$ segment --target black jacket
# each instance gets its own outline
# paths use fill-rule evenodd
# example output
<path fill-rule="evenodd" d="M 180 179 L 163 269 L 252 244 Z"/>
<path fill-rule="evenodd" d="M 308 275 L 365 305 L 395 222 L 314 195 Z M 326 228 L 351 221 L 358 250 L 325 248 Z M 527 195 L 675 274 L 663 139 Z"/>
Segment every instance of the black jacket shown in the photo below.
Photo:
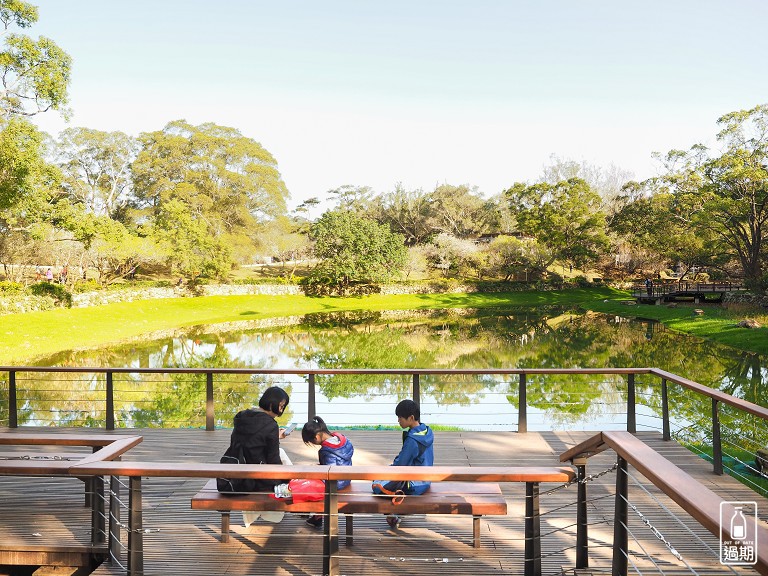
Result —
<path fill-rule="evenodd" d="M 245 463 L 252 464 L 281 464 L 279 452 L 279 428 L 277 422 L 269 415 L 258 409 L 247 409 L 237 413 L 234 419 L 234 427 L 231 437 L 231 446 L 238 445 L 242 447 L 242 453 L 245 459 Z M 275 485 L 287 482 L 287 480 L 260 480 L 253 480 L 252 485 L 248 487 L 248 491 L 272 491 Z"/>
<path fill-rule="evenodd" d="M 231 437 L 231 444 L 239 443 L 242 447 L 247 464 L 281 464 L 279 452 L 279 428 L 277 422 L 269 415 L 258 409 L 247 409 L 237 413 L 234 419 L 234 427 Z"/>

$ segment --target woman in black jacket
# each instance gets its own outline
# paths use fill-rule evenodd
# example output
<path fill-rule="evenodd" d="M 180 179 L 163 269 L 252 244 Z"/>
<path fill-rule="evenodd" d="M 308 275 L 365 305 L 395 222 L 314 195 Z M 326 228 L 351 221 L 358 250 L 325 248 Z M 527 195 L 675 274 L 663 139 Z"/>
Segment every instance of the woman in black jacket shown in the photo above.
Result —
<path fill-rule="evenodd" d="M 284 438 L 283 430 L 279 428 L 276 419 L 283 414 L 289 402 L 289 396 L 282 388 L 274 386 L 267 389 L 260 398 L 258 408 L 251 408 L 238 412 L 234 419 L 234 427 L 231 437 L 231 447 L 237 454 L 240 447 L 246 464 L 282 464 L 280 453 L 279 439 Z M 255 479 L 249 481 L 248 492 L 272 492 L 275 485 L 287 482 L 287 480 L 279 480 Z"/>

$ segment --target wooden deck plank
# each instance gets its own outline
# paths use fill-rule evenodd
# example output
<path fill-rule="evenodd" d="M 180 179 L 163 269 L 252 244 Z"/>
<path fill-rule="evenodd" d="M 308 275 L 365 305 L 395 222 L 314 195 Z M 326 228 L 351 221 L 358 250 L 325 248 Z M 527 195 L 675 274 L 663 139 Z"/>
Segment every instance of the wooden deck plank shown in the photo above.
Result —
<path fill-rule="evenodd" d="M 148 576 L 173 573 L 245 575 L 250 574 L 288 575 L 321 573 L 321 532 L 307 525 L 302 517 L 288 514 L 281 524 L 258 523 L 244 528 L 239 514 L 233 514 L 232 540 L 226 545 L 219 541 L 219 515 L 215 512 L 191 510 L 189 500 L 207 481 L 191 478 L 147 478 L 143 479 L 145 543 L 145 571 Z M 508 515 L 482 519 L 483 547 L 474 550 L 465 517 L 415 515 L 406 517 L 400 530 L 390 531 L 382 516 L 362 516 L 355 519 L 355 546 L 345 547 L 342 536 L 340 565 L 344 574 L 400 575 L 411 572 L 422 574 L 520 574 L 523 570 L 523 537 L 524 485 L 502 483 L 502 492 L 508 501 Z M 72 479 L 0 477 L 0 532 L 19 544 L 40 539 L 34 532 L 60 545 L 89 543 L 89 511 L 83 506 L 82 483 Z M 527 433 L 437 432 L 434 461 L 442 465 L 494 466 L 558 466 L 560 453 L 590 437 L 590 432 L 555 432 Z M 677 512 L 679 508 L 646 481 L 648 493 L 630 483 L 630 499 L 649 520 L 700 573 L 724 573 L 706 547 L 717 549 L 717 541 L 705 530 L 688 521 L 682 526 L 661 507 Z M 230 430 L 152 430 L 131 430 L 131 435 L 144 435 L 144 441 L 122 456 L 124 461 L 217 462 L 229 442 Z M 575 485 L 546 494 L 558 484 L 541 484 L 543 574 L 558 574 L 575 563 Z M 638 437 L 727 500 L 757 500 L 761 519 L 768 513 L 768 502 L 731 478 L 712 474 L 711 465 L 675 443 L 662 441 L 658 433 L 640 433 Z M 608 473 L 588 485 L 590 524 L 590 564 L 597 573 L 610 567 L 615 473 Z M 397 453 L 401 440 L 399 431 L 350 431 L 346 432 L 355 445 L 355 465 L 387 465 Z M 683 567 L 636 516 L 630 516 L 630 527 L 644 549 L 669 573 Z M 297 434 L 281 443 L 296 464 L 315 464 L 316 450 L 303 445 Z M 589 460 L 589 475 L 610 468 L 616 457 L 610 450 Z M 34 481 L 40 499 L 34 507 L 28 503 L 29 483 Z M 124 573 L 107 563 L 95 571 L 98 576 Z M 632 557 L 642 569 L 654 569 L 648 557 Z M 29 522 L 8 521 L 20 514 L 28 516 Z M 49 429 L 23 429 L 41 433 Z"/>

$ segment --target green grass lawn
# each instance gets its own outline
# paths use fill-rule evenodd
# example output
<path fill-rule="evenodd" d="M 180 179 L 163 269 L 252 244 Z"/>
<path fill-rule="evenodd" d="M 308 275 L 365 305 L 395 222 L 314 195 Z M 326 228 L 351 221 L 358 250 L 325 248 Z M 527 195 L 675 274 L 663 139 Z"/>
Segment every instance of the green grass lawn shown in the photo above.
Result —
<path fill-rule="evenodd" d="M 326 297 L 252 295 L 248 296 L 213 296 L 193 298 L 162 299 L 120 303 L 88 308 L 63 309 L 0 316 L 0 364 L 19 363 L 65 350 L 97 347 L 165 330 L 201 325 L 323 312 L 444 309 L 449 308 L 505 308 L 542 305 L 573 305 L 589 310 L 628 317 L 639 317 L 661 321 L 670 328 L 739 349 L 768 355 L 768 328 L 750 329 L 736 327 L 737 322 L 747 316 L 744 311 L 729 310 L 716 305 L 680 305 L 674 308 L 648 305 L 627 306 L 620 302 L 628 298 L 628 294 L 605 287 L 546 292 L 540 291 L 505 293 L 378 295 L 346 298 Z M 700 316 L 694 315 L 693 308 L 701 308 L 705 313 Z M 765 318 L 758 318 L 763 325 L 767 323 Z"/>
<path fill-rule="evenodd" d="M 0 364 L 12 364 L 66 350 L 93 348 L 165 330 L 201 325 L 323 312 L 444 309 L 451 308 L 487 308 L 561 304 L 589 306 L 592 301 L 621 297 L 621 292 L 602 287 L 549 292 L 383 295 L 346 298 L 325 297 L 252 295 L 246 296 L 212 296 L 191 298 L 160 299 L 118 303 L 97 307 L 65 309 L 0 316 Z"/>
<path fill-rule="evenodd" d="M 729 453 L 723 455 L 723 466 L 725 472 L 753 490 L 762 496 L 768 496 L 768 479 L 757 472 L 755 466 L 755 455 L 745 450 L 735 449 L 731 448 Z M 713 462 L 713 450 L 711 446 L 699 443 L 683 443 L 690 451 L 710 462 Z"/>
<path fill-rule="evenodd" d="M 608 299 L 608 301 L 596 300 L 586 306 L 593 311 L 628 317 L 635 317 L 660 321 L 673 330 L 687 333 L 738 349 L 768 355 L 768 329 L 764 312 L 725 308 L 715 304 L 680 304 L 675 307 L 669 307 L 662 305 L 649 305 L 639 304 L 631 307 L 621 303 L 621 299 Z M 755 318 L 764 326 L 757 329 L 737 327 L 738 322 L 748 317 Z M 695 309 L 704 310 L 701 316 L 694 314 Z M 624 299 L 629 299 L 627 294 Z"/>

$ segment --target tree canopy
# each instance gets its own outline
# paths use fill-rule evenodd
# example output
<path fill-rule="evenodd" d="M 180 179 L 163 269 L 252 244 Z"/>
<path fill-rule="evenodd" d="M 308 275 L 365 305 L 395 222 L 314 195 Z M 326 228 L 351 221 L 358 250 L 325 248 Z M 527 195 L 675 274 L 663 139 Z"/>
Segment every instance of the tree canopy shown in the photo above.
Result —
<path fill-rule="evenodd" d="M 128 206 L 132 199 L 132 184 L 131 165 L 138 152 L 138 142 L 133 138 L 121 132 L 106 132 L 85 128 L 69 128 L 60 133 L 56 145 L 56 160 L 64 175 L 64 187 L 73 202 L 81 204 L 87 212 L 119 219 L 121 212 Z"/>
<path fill-rule="evenodd" d="M 551 259 L 547 266 L 556 260 L 566 261 L 581 265 L 595 261 L 608 245 L 608 239 L 605 232 L 605 216 L 602 210 L 600 196 L 592 190 L 587 183 L 579 178 L 572 178 L 555 184 L 543 183 L 528 185 L 520 183 L 514 185 L 505 192 L 522 233 L 536 238 L 551 252 Z"/>
<path fill-rule="evenodd" d="M 739 263 L 746 282 L 759 289 L 765 289 L 768 283 L 765 273 L 766 256 L 765 251 L 768 217 L 768 104 L 723 115 L 717 122 L 722 127 L 716 138 L 723 146 L 720 154 L 713 154 L 704 146 L 696 145 L 687 151 L 672 150 L 663 159 L 668 173 L 652 181 L 658 191 L 670 191 L 675 197 L 673 216 L 694 229 L 702 236 L 706 236 L 712 253 L 735 258 Z"/>
<path fill-rule="evenodd" d="M 13 28 L 25 29 L 31 27 L 38 19 L 38 12 L 36 7 L 20 0 L 0 0 L 0 38 L 4 39 L 0 56 L 0 123 L 14 116 L 30 116 L 49 110 L 62 110 L 67 103 L 67 93 L 71 72 L 71 57 L 50 39 L 41 37 L 36 40 L 24 34 L 12 32 Z"/>
<path fill-rule="evenodd" d="M 402 235 L 392 233 L 388 226 L 358 215 L 351 211 L 338 210 L 326 212 L 311 228 L 310 235 L 315 243 L 315 255 L 322 260 L 312 273 L 310 278 L 314 283 L 339 285 L 343 288 L 353 283 L 383 282 L 398 275 L 402 270 L 406 261 L 406 251 Z"/>

